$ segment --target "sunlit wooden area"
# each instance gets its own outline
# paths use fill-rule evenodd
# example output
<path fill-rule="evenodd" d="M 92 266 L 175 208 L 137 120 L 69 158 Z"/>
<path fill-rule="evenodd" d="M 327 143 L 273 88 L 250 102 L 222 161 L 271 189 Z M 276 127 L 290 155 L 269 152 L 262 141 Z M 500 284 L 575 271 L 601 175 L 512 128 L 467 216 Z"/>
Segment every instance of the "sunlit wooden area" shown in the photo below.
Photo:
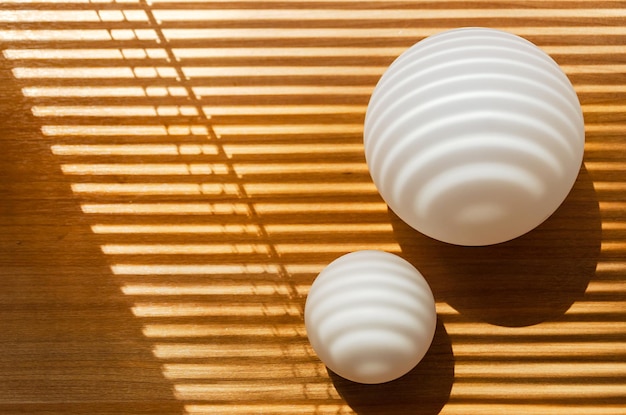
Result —
<path fill-rule="evenodd" d="M 1 179 L 0 226 L 0 414 L 75 414 L 458 415 L 617 415 L 626 413 L 626 1 L 616 1 L 290 0 L 5 0 L 0 3 L 1 94 L 0 101 Z M 409 46 L 429 35 L 461 26 L 485 26 L 510 31 L 532 41 L 556 59 L 571 80 L 583 105 L 587 138 L 584 165 L 569 198 L 546 223 L 519 239 L 493 247 L 465 248 L 436 243 L 405 226 L 389 211 L 371 182 L 363 156 L 362 125 L 370 93 L 387 66 Z M 317 273 L 337 256 L 358 249 L 380 249 L 399 254 L 420 269 L 434 290 L 439 320 L 434 342 L 425 359 L 408 375 L 387 385 L 356 385 L 329 373 L 310 348 L 304 328 L 303 309 L 308 290 Z"/>

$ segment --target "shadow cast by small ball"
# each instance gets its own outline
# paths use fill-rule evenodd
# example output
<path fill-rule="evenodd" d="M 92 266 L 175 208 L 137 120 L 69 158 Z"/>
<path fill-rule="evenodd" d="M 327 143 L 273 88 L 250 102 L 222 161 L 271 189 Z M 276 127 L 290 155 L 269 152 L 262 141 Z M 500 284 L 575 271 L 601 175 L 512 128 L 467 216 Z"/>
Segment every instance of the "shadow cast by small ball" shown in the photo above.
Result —
<path fill-rule="evenodd" d="M 454 377 L 454 358 L 450 339 L 442 322 L 438 320 L 434 338 L 429 350 L 420 363 L 408 373 L 400 378 L 387 383 L 370 385 L 357 383 L 347 380 L 328 370 L 331 379 L 338 393 L 355 412 L 360 415 L 435 415 L 440 412 L 449 399 Z"/>
<path fill-rule="evenodd" d="M 402 249 L 402 256 L 418 268 L 428 281 L 437 300 L 446 302 L 464 315 L 496 325 L 513 327 L 531 325 L 556 318 L 566 312 L 572 304 L 583 296 L 587 286 L 594 273 L 600 253 L 601 235 L 601 222 L 599 206 L 591 178 L 583 166 L 571 192 L 556 212 L 542 224 L 530 232 L 506 243 L 481 247 L 471 247 L 451 245 L 427 237 L 412 229 L 390 211 L 391 220 L 396 238 Z"/>

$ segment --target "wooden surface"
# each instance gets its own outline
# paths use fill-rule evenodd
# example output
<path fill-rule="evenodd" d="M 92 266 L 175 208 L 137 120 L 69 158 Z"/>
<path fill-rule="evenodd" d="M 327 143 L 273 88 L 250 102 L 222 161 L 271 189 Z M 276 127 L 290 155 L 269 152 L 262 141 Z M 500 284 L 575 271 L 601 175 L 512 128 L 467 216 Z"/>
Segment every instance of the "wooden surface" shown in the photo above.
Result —
<path fill-rule="evenodd" d="M 626 402 L 626 1 L 242 1 L 161 1 L 13 0 L 0 3 L 1 84 L 0 107 L 1 172 L 0 251 L 0 414 L 423 414 L 625 414 Z M 528 38 L 553 56 L 569 76 L 581 99 L 586 120 L 587 142 L 583 169 L 569 198 L 553 217 L 532 233 L 504 245 L 484 248 L 451 247 L 425 238 L 400 223 L 382 203 L 368 175 L 361 150 L 362 123 L 369 95 L 381 74 L 397 55 L 424 36 L 460 26 L 486 26 L 507 30 Z M 301 317 L 307 290 L 315 275 L 336 256 L 362 248 L 384 249 L 405 256 L 425 274 L 437 299 L 439 322 L 433 346 L 423 362 L 404 379 L 381 386 L 354 385 L 327 372 L 308 345 Z"/>

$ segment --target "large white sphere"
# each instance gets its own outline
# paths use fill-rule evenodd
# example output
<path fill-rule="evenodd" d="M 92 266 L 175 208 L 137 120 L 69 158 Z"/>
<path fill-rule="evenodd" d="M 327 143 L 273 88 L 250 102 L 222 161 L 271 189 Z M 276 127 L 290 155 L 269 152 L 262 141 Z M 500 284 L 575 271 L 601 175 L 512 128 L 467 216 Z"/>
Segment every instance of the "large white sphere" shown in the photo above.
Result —
<path fill-rule="evenodd" d="M 320 359 L 330 370 L 349 380 L 361 383 L 372 384 L 382 383 L 396 379 L 407 373 L 417 365 L 429 349 L 436 328 L 436 314 L 434 297 L 427 282 L 411 264 L 394 254 L 372 250 L 365 250 L 347 254 L 330 263 L 318 276 L 312 285 L 305 304 L 305 324 L 309 341 Z"/>
<path fill-rule="evenodd" d="M 529 41 L 510 33 L 484 28 L 464 28 L 441 33 L 417 43 L 395 60 L 381 78 L 372 94 L 365 120 L 364 142 L 367 164 L 374 182 L 384 200 L 401 219 L 417 230 L 435 239 L 458 245 L 489 245 L 513 239 L 535 228 L 551 215 L 565 199 L 577 178 L 584 151 L 584 121 L 579 101 L 571 83 L 555 61 Z"/>

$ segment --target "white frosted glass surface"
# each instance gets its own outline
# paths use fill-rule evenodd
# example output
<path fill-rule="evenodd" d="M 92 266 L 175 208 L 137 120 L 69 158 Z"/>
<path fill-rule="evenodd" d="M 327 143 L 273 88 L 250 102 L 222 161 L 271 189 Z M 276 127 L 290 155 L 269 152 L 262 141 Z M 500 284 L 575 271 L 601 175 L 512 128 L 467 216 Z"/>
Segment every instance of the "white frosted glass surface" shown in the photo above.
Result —
<path fill-rule="evenodd" d="M 488 245 L 507 241 L 530 231 L 547 219 L 563 202 L 576 180 L 582 161 L 585 137 L 583 116 L 578 98 L 568 78 L 553 59 L 527 40 L 509 33 L 486 28 L 464 28 L 441 33 L 415 44 L 393 62 L 381 78 L 371 97 L 366 114 L 364 136 L 366 159 L 372 178 L 384 200 L 401 219 L 417 230 L 435 239 L 458 245 Z"/>
<path fill-rule="evenodd" d="M 393 254 L 380 251 L 366 250 L 347 254 L 330 263 L 316 278 L 308 295 L 305 308 L 305 322 L 308 338 L 317 355 L 328 368 L 342 377 L 357 382 L 371 384 L 387 382 L 402 376 L 414 368 L 428 351 L 434 335 L 436 324 L 435 302 L 428 283 L 414 267 L 403 259 Z"/>

